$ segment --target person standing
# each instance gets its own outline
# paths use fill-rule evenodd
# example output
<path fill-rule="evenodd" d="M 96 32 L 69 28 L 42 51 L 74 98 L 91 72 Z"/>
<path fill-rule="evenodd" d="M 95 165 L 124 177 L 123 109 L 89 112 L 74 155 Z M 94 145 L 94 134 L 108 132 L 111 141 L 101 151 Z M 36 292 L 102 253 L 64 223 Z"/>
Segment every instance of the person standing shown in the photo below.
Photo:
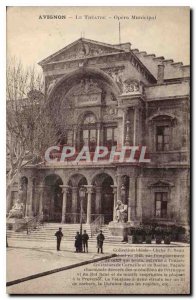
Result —
<path fill-rule="evenodd" d="M 55 235 L 57 239 L 57 251 L 60 251 L 60 246 L 62 237 L 63 237 L 62 229 L 60 226 L 59 230 L 55 233 Z"/>
<path fill-rule="evenodd" d="M 86 234 L 86 230 L 84 230 L 84 232 L 82 236 L 83 251 L 85 252 L 85 249 L 88 254 L 88 243 L 89 237 L 87 233 Z"/>
<path fill-rule="evenodd" d="M 104 235 L 103 234 L 101 229 L 100 232 L 97 236 L 97 246 L 98 250 L 97 248 L 97 252 L 98 254 L 100 249 L 101 253 L 103 253 L 103 243 L 105 239 Z"/>
<path fill-rule="evenodd" d="M 77 231 L 75 238 L 75 245 L 76 251 L 74 252 L 82 252 L 82 235 L 78 232 Z"/>

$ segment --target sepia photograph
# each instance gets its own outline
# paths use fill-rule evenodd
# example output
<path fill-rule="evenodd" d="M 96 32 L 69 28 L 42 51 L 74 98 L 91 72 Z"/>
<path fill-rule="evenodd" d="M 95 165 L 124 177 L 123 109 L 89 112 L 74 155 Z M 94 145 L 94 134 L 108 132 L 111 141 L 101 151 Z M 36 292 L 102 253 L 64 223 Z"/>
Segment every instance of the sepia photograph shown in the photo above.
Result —
<path fill-rule="evenodd" d="M 190 295 L 190 7 L 167 7 L 90 7 L 8 6 L 6 16 L 7 27 L 6 96 L 6 286 L 7 294 L 34 295 L 45 294 L 72 295 Z"/>

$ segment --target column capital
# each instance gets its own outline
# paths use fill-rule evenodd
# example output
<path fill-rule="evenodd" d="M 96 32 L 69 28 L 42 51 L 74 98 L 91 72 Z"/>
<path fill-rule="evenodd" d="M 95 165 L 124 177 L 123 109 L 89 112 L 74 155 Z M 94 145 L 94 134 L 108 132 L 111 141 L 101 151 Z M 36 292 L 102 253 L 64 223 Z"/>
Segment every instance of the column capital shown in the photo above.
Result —
<path fill-rule="evenodd" d="M 117 192 L 117 186 L 115 185 L 111 185 L 111 186 L 113 190 L 113 194 L 116 194 Z"/>
<path fill-rule="evenodd" d="M 93 192 L 94 186 L 92 185 L 84 185 L 84 186 L 87 190 L 87 192 L 88 194 L 92 194 Z"/>
<path fill-rule="evenodd" d="M 71 187 L 72 192 L 77 192 L 78 191 L 78 187 Z"/>
<path fill-rule="evenodd" d="M 118 179 L 122 179 L 120 178 L 124 175 L 122 174 L 117 173 L 116 175 L 115 173 L 115 177 Z"/>
<path fill-rule="evenodd" d="M 36 186 L 37 188 L 42 189 L 46 188 L 47 186 L 43 184 L 40 184 Z"/>
<path fill-rule="evenodd" d="M 102 187 L 100 186 L 95 186 L 95 189 L 96 193 L 100 193 L 102 191 Z"/>
<path fill-rule="evenodd" d="M 100 129 L 102 125 L 102 123 L 101 122 L 97 122 L 96 125 L 97 129 Z"/>
<path fill-rule="evenodd" d="M 70 186 L 66 185 L 60 185 L 61 189 L 62 187 L 62 192 L 64 193 L 68 193 L 70 188 Z"/>

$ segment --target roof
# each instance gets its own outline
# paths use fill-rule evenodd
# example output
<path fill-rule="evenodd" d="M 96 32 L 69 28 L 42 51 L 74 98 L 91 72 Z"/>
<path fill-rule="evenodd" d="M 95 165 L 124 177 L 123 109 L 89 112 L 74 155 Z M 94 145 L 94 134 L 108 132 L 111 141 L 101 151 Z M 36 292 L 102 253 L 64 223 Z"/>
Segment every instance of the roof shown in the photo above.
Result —
<path fill-rule="evenodd" d="M 131 43 L 126 43 L 115 45 L 110 44 L 84 38 L 80 38 L 75 41 L 49 56 L 42 60 L 38 64 L 42 66 L 48 64 L 58 62 L 84 58 L 84 56 L 77 56 L 77 48 L 84 47 L 82 51 L 86 51 L 85 58 L 90 58 L 90 57 L 116 53 L 131 53 L 138 61 L 141 66 L 144 67 L 153 78 L 157 79 L 158 69 L 158 65 L 163 64 L 165 68 L 164 69 L 164 81 L 176 79 L 185 78 L 190 78 L 190 66 L 186 65 L 186 66 L 181 62 L 176 63 L 171 59 L 166 59 L 162 56 L 158 56 L 158 57 L 154 54 L 149 54 L 144 51 L 140 51 L 137 49 L 131 49 Z M 89 47 L 86 45 L 92 45 L 92 48 L 100 50 L 100 52 L 95 50 L 95 54 L 90 52 L 86 47 Z"/>

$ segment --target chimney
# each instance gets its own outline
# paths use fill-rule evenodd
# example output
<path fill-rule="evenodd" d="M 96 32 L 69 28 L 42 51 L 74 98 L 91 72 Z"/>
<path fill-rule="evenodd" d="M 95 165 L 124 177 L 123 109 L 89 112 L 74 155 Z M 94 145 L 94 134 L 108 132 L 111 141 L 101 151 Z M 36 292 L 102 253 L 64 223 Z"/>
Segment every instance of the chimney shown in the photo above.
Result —
<path fill-rule="evenodd" d="M 163 64 L 159 64 L 158 67 L 157 82 L 157 84 L 162 84 L 164 81 L 164 70 L 165 66 Z"/>

